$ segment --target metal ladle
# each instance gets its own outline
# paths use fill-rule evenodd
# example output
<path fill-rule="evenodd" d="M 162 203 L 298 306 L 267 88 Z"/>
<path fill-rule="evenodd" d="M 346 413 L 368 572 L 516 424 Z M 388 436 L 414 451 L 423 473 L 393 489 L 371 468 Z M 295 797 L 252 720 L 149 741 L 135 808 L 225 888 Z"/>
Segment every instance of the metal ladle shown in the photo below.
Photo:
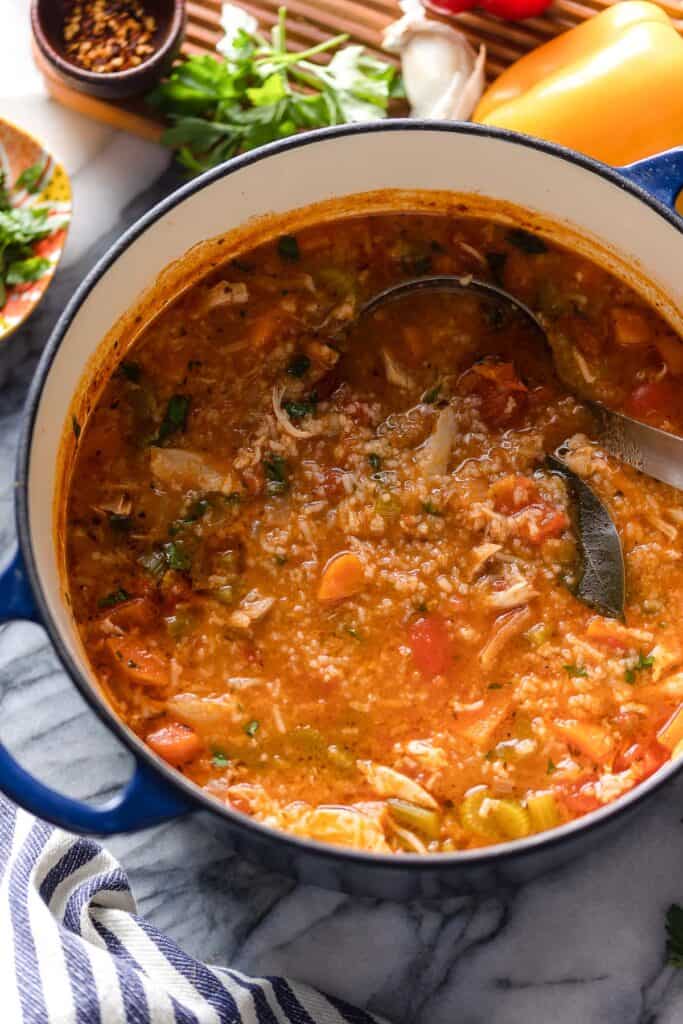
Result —
<path fill-rule="evenodd" d="M 582 401 L 594 412 L 599 425 L 599 440 L 611 454 L 649 476 L 683 490 L 683 438 L 638 421 L 622 413 L 616 412 L 593 400 L 582 397 Z M 478 294 L 498 302 L 507 302 L 530 320 L 542 336 L 549 354 L 553 355 L 553 348 L 545 327 L 532 310 L 520 300 L 502 288 L 470 276 L 433 275 L 408 280 L 388 287 L 375 295 L 361 307 L 359 317 L 372 312 L 385 303 L 403 298 L 415 292 L 432 291 Z"/>
<path fill-rule="evenodd" d="M 546 457 L 546 466 L 550 471 L 565 478 L 572 497 L 582 569 L 575 596 L 605 616 L 623 619 L 625 596 L 625 567 L 619 534 L 608 510 L 590 486 L 568 467 L 564 459 L 567 450 L 562 446 L 553 454 Z M 593 400 L 582 398 L 595 415 L 599 428 L 599 440 L 610 453 L 642 472 L 683 490 L 683 439 L 614 411 Z M 529 307 L 504 289 L 470 276 L 433 275 L 408 280 L 388 287 L 375 295 L 362 306 L 358 318 L 373 312 L 382 305 L 418 292 L 434 291 L 477 294 L 500 303 L 505 302 L 522 313 L 540 333 L 548 352 L 554 356 L 552 345 L 544 325 Z"/>

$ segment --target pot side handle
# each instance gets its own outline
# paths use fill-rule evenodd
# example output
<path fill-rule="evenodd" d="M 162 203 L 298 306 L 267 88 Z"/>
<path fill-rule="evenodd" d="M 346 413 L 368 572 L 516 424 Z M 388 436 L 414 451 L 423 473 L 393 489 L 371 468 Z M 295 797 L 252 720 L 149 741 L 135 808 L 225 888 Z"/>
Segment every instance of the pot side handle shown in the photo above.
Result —
<path fill-rule="evenodd" d="M 142 761 L 137 761 L 132 777 L 118 795 L 102 806 L 95 807 L 57 792 L 34 777 L 20 765 L 5 746 L 0 743 L 0 789 L 13 801 L 39 817 L 72 832 L 106 835 L 143 829 L 188 813 L 194 806 Z M 0 625 L 16 618 L 41 623 L 21 554 L 17 549 L 0 574 Z"/>
<path fill-rule="evenodd" d="M 683 188 L 683 147 L 678 147 L 619 168 L 619 172 L 628 180 L 639 187 L 664 204 L 674 210 L 677 197 Z"/>

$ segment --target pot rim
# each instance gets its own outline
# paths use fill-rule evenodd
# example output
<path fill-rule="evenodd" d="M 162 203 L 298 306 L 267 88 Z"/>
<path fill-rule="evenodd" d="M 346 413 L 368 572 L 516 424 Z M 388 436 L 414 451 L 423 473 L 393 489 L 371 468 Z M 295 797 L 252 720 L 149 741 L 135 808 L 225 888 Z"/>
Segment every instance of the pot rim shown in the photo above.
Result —
<path fill-rule="evenodd" d="M 279 842 L 295 851 L 333 861 L 348 862 L 371 869 L 410 870 L 418 873 L 469 866 L 487 866 L 509 861 L 542 848 L 552 848 L 581 832 L 622 816 L 663 785 L 683 767 L 683 758 L 669 764 L 610 804 L 549 831 L 475 850 L 428 854 L 383 854 L 318 842 L 265 825 L 220 803 L 155 755 L 127 728 L 73 659 L 54 620 L 42 588 L 29 525 L 28 484 L 33 433 L 44 386 L 63 339 L 92 289 L 127 248 L 167 213 L 211 183 L 279 153 L 309 146 L 334 138 L 381 132 L 442 132 L 465 136 L 488 137 L 545 153 L 588 170 L 645 203 L 683 235 L 683 220 L 662 202 L 606 164 L 556 144 L 503 129 L 469 123 L 419 119 L 387 119 L 382 121 L 327 127 L 276 141 L 240 156 L 206 172 L 171 193 L 131 225 L 102 256 L 80 284 L 52 330 L 33 377 L 25 402 L 17 452 L 15 510 L 19 545 L 42 624 L 70 680 L 102 722 L 133 755 L 191 801 L 195 808 L 207 810 L 228 820 L 237 829 L 258 834 L 262 840 Z"/>

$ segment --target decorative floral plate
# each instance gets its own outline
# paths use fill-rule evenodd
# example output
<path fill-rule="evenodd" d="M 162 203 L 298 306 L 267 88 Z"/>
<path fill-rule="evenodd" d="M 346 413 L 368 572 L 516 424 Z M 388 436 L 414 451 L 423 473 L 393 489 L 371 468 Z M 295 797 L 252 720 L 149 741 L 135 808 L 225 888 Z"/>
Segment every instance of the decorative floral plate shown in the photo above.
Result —
<path fill-rule="evenodd" d="M 28 316 L 41 300 L 49 285 L 64 247 L 71 211 L 71 185 L 65 171 L 31 134 L 0 118 L 0 340 L 7 338 Z M 21 237 L 28 240 L 22 244 Z"/>

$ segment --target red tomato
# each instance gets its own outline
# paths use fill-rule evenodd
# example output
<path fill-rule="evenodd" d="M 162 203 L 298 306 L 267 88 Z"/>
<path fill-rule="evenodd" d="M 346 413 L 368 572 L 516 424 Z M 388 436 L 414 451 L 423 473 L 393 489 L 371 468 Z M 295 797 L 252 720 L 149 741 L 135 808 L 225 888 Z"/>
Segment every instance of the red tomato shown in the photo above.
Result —
<path fill-rule="evenodd" d="M 544 12 L 550 4 L 552 0 L 482 0 L 481 7 L 489 13 L 507 20 L 518 20 L 536 16 Z"/>
<path fill-rule="evenodd" d="M 614 772 L 623 772 L 633 765 L 637 765 L 639 777 L 644 778 L 654 773 L 669 757 L 668 751 L 654 740 L 651 744 L 633 743 L 618 753 L 614 763 Z"/>
<path fill-rule="evenodd" d="M 625 403 L 625 412 L 636 418 L 643 419 L 653 415 L 674 416 L 680 404 L 677 395 L 677 390 L 669 380 L 662 380 L 641 385 L 635 389 Z"/>
<path fill-rule="evenodd" d="M 416 665 L 425 678 L 429 678 L 444 674 L 451 663 L 452 657 L 452 645 L 445 621 L 440 615 L 433 613 L 416 620 L 409 628 L 409 643 L 414 661 Z"/>
<path fill-rule="evenodd" d="M 495 482 L 490 488 L 490 492 L 497 510 L 505 514 L 510 514 L 536 503 L 540 496 L 535 482 L 530 478 L 520 475 L 509 475 Z"/>
<path fill-rule="evenodd" d="M 474 0 L 427 0 L 427 6 L 440 13 L 455 14 L 470 10 L 475 7 L 479 7 L 491 14 L 510 20 L 518 20 L 538 15 L 545 11 L 550 4 L 551 0 L 483 0 L 479 3 Z"/>
<path fill-rule="evenodd" d="M 585 779 L 580 783 L 566 789 L 561 795 L 568 809 L 575 814 L 581 815 L 597 809 L 603 805 L 600 802 L 591 791 L 585 788 L 587 784 Z"/>
<path fill-rule="evenodd" d="M 515 516 L 515 520 L 519 519 L 518 529 L 521 536 L 533 545 L 541 545 L 548 539 L 560 536 L 569 526 L 569 519 L 565 512 L 542 502 Z"/>

